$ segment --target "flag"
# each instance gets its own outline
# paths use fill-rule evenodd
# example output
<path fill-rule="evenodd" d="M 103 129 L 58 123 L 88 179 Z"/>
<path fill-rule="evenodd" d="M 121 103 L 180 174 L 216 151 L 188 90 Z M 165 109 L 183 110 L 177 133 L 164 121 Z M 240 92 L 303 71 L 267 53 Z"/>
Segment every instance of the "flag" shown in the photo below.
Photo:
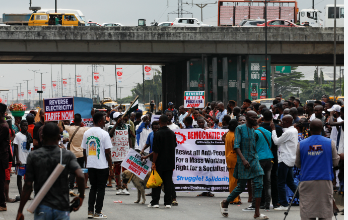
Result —
<path fill-rule="evenodd" d="M 82 80 L 81 75 L 77 75 L 76 78 L 77 85 L 80 89 L 82 82 Z"/>
<path fill-rule="evenodd" d="M 63 79 L 63 85 L 64 91 L 67 87 L 67 79 Z"/>
<path fill-rule="evenodd" d="M 146 66 L 144 67 L 145 75 L 145 80 L 152 80 L 153 78 L 153 73 L 152 66 Z"/>
<path fill-rule="evenodd" d="M 129 108 L 130 109 L 127 109 L 124 115 L 129 115 L 133 112 L 137 110 L 138 110 L 138 95 L 135 100 L 134 100 L 132 104 Z"/>
<path fill-rule="evenodd" d="M 99 77 L 100 79 L 99 74 L 100 73 L 95 72 L 93 73 L 94 75 L 93 79 L 94 77 L 94 85 L 97 86 L 98 86 L 99 82 Z"/>
<path fill-rule="evenodd" d="M 123 72 L 122 68 L 116 68 L 117 70 L 117 81 L 118 83 L 122 83 Z"/>

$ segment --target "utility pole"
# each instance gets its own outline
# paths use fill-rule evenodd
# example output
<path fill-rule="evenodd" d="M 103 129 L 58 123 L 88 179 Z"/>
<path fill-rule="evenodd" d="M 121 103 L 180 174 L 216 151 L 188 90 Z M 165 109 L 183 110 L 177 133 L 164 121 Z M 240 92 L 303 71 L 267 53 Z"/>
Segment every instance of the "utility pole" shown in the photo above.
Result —
<path fill-rule="evenodd" d="M 314 9 L 314 0 L 312 0 L 312 9 Z"/>
<path fill-rule="evenodd" d="M 21 98 L 21 84 L 23 83 L 15 83 L 20 85 L 20 91 L 19 92 Z M 17 99 L 17 101 L 18 101 L 18 100 Z"/>
<path fill-rule="evenodd" d="M 51 84 L 50 82 L 51 86 L 50 84 L 52 94 L 51 98 L 53 98 L 53 84 L 52 71 L 52 63 L 51 66 Z"/>
<path fill-rule="evenodd" d="M 336 0 L 334 0 L 334 100 L 336 100 L 336 15 L 337 17 L 336 12 Z"/>
<path fill-rule="evenodd" d="M 76 79 L 77 81 L 76 72 L 76 63 L 75 65 L 75 95 L 77 98 L 77 90 Z"/>
<path fill-rule="evenodd" d="M 31 81 L 29 80 L 24 80 L 22 81 L 27 81 L 27 102 L 29 100 L 28 95 L 28 90 L 29 92 L 28 87 L 28 81 Z"/>
<path fill-rule="evenodd" d="M 111 86 L 114 86 L 114 84 L 110 84 L 105 86 L 109 86 L 109 96 L 111 99 L 111 89 L 110 91 Z"/>
<path fill-rule="evenodd" d="M 18 86 L 16 86 L 17 88 L 17 104 L 18 102 Z"/>
<path fill-rule="evenodd" d="M 268 91 L 267 93 L 268 87 L 268 82 L 267 78 L 269 77 L 268 74 L 268 63 L 267 46 L 267 2 L 270 0 L 265 0 L 265 64 L 266 70 L 265 68 L 266 74 L 266 98 L 268 98 Z"/>
<path fill-rule="evenodd" d="M 115 74 L 116 88 L 116 96 L 115 100 L 117 101 L 117 69 L 115 64 Z"/>
<path fill-rule="evenodd" d="M 35 76 L 36 74 L 35 73 L 41 70 L 29 70 L 28 68 L 28 70 L 33 72 L 34 74 L 34 92 L 35 90 Z"/>
<path fill-rule="evenodd" d="M 121 94 L 121 89 L 125 87 L 119 87 L 120 89 L 120 99 L 122 99 Z"/>
<path fill-rule="evenodd" d="M 144 65 L 142 65 L 143 79 L 143 94 L 142 92 L 143 96 L 143 103 L 145 103 L 145 84 L 144 81 L 145 83 L 144 76 L 145 76 L 144 71 Z"/>
<path fill-rule="evenodd" d="M 201 10 L 201 20 L 203 23 L 203 8 L 207 6 L 209 4 L 217 4 L 217 0 L 215 3 L 203 3 L 199 4 L 191 3 L 192 4 L 191 5 L 195 5 L 199 7 Z M 185 3 L 189 5 L 190 5 L 189 3 Z"/>
<path fill-rule="evenodd" d="M 63 81 L 63 77 L 62 64 L 61 65 L 61 86 L 62 98 L 63 96 L 63 86 L 64 88 Z"/>
<path fill-rule="evenodd" d="M 182 18 L 183 14 L 191 14 L 193 17 L 193 13 L 189 12 L 190 11 L 183 10 L 183 5 L 182 0 L 178 0 L 178 7 L 177 11 L 175 11 L 168 13 L 168 15 L 171 14 L 177 14 L 177 18 Z M 169 17 L 168 18 L 169 20 Z"/>
<path fill-rule="evenodd" d="M 57 0 L 55 0 L 55 13 L 57 13 Z"/>

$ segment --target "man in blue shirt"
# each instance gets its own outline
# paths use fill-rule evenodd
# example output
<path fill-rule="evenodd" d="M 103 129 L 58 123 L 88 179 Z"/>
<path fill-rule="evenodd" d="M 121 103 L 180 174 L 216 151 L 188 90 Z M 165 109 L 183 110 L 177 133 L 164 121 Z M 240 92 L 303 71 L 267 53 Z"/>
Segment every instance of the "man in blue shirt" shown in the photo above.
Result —
<path fill-rule="evenodd" d="M 159 123 L 158 121 L 154 121 L 152 124 L 152 132 L 148 135 L 147 140 L 145 145 L 140 153 L 142 155 L 144 154 L 145 148 L 146 150 L 149 146 L 150 147 L 149 154 L 146 156 L 142 156 L 142 159 L 147 159 L 149 156 L 151 161 L 152 161 L 152 154 L 153 156 L 152 149 L 153 143 L 154 133 L 156 133 L 159 129 L 160 128 Z"/>
<path fill-rule="evenodd" d="M 217 122 L 218 121 L 214 122 L 216 123 L 214 127 L 215 129 L 223 127 L 222 126 L 222 120 L 225 115 L 227 115 L 227 109 L 224 108 L 224 105 L 221 101 L 218 105 L 219 112 L 216 117 L 216 121 L 217 120 L 219 121 Z"/>

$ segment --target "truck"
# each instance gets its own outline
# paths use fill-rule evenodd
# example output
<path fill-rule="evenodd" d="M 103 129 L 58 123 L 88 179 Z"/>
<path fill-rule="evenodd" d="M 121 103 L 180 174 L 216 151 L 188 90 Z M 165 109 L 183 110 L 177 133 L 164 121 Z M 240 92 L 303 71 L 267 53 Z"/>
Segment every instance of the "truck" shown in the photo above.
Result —
<path fill-rule="evenodd" d="M 265 0 L 218 0 L 218 26 L 237 26 L 242 20 L 257 19 L 265 19 L 265 13 L 266 15 L 265 6 Z M 267 20 L 278 19 L 282 19 L 291 21 L 296 24 L 297 20 L 298 9 L 296 0 L 274 0 L 268 2 L 267 7 Z"/>
<path fill-rule="evenodd" d="M 324 13 L 322 13 L 322 11 L 315 9 L 302 9 L 298 14 L 298 20 L 300 25 L 305 25 L 313 27 L 334 27 L 334 5 L 332 4 L 327 4 L 324 9 Z M 336 7 L 336 27 L 344 27 L 344 5 L 342 4 L 337 4 Z"/>
<path fill-rule="evenodd" d="M 32 14 L 32 13 L 13 14 L 7 14 L 3 13 L 2 18 L 2 22 L 7 25 L 28 25 L 28 22 Z"/>

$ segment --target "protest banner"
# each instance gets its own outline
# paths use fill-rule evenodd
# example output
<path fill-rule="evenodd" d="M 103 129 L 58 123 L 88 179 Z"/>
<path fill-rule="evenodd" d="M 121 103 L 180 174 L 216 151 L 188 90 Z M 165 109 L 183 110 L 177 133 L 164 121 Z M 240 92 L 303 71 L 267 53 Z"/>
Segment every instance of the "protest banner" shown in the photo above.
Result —
<path fill-rule="evenodd" d="M 204 108 L 205 102 L 205 95 L 204 91 L 185 91 L 184 96 L 184 108 L 193 108 L 191 107 L 198 108 Z"/>
<path fill-rule="evenodd" d="M 175 132 L 177 141 L 175 165 L 175 169 L 173 173 L 173 181 L 176 191 L 200 191 L 223 192 L 229 192 L 229 174 L 227 170 L 227 166 L 225 156 L 225 146 L 220 137 L 229 130 L 221 130 L 209 129 L 205 130 L 199 129 L 181 129 L 179 130 L 172 130 Z"/>
<path fill-rule="evenodd" d="M 68 120 L 72 120 L 74 117 L 74 98 L 72 97 L 64 97 L 62 98 L 56 98 L 44 99 L 45 120 L 46 121 L 53 121 Z"/>
<path fill-rule="evenodd" d="M 121 165 L 121 166 L 125 168 L 141 179 L 144 180 L 147 174 L 150 170 L 151 168 L 152 162 L 148 159 L 143 162 L 141 160 L 141 155 L 134 150 L 132 149 L 130 149 L 127 155 L 123 161 Z"/>
<path fill-rule="evenodd" d="M 112 157 L 112 161 L 115 162 L 119 161 L 123 161 L 126 157 L 130 148 L 129 145 L 128 129 L 126 130 L 115 130 L 114 136 L 111 139 L 112 146 L 113 146 L 111 150 Z"/>
<path fill-rule="evenodd" d="M 86 118 L 88 119 L 82 118 L 82 122 L 85 128 L 86 127 L 93 127 L 93 118 Z"/>

